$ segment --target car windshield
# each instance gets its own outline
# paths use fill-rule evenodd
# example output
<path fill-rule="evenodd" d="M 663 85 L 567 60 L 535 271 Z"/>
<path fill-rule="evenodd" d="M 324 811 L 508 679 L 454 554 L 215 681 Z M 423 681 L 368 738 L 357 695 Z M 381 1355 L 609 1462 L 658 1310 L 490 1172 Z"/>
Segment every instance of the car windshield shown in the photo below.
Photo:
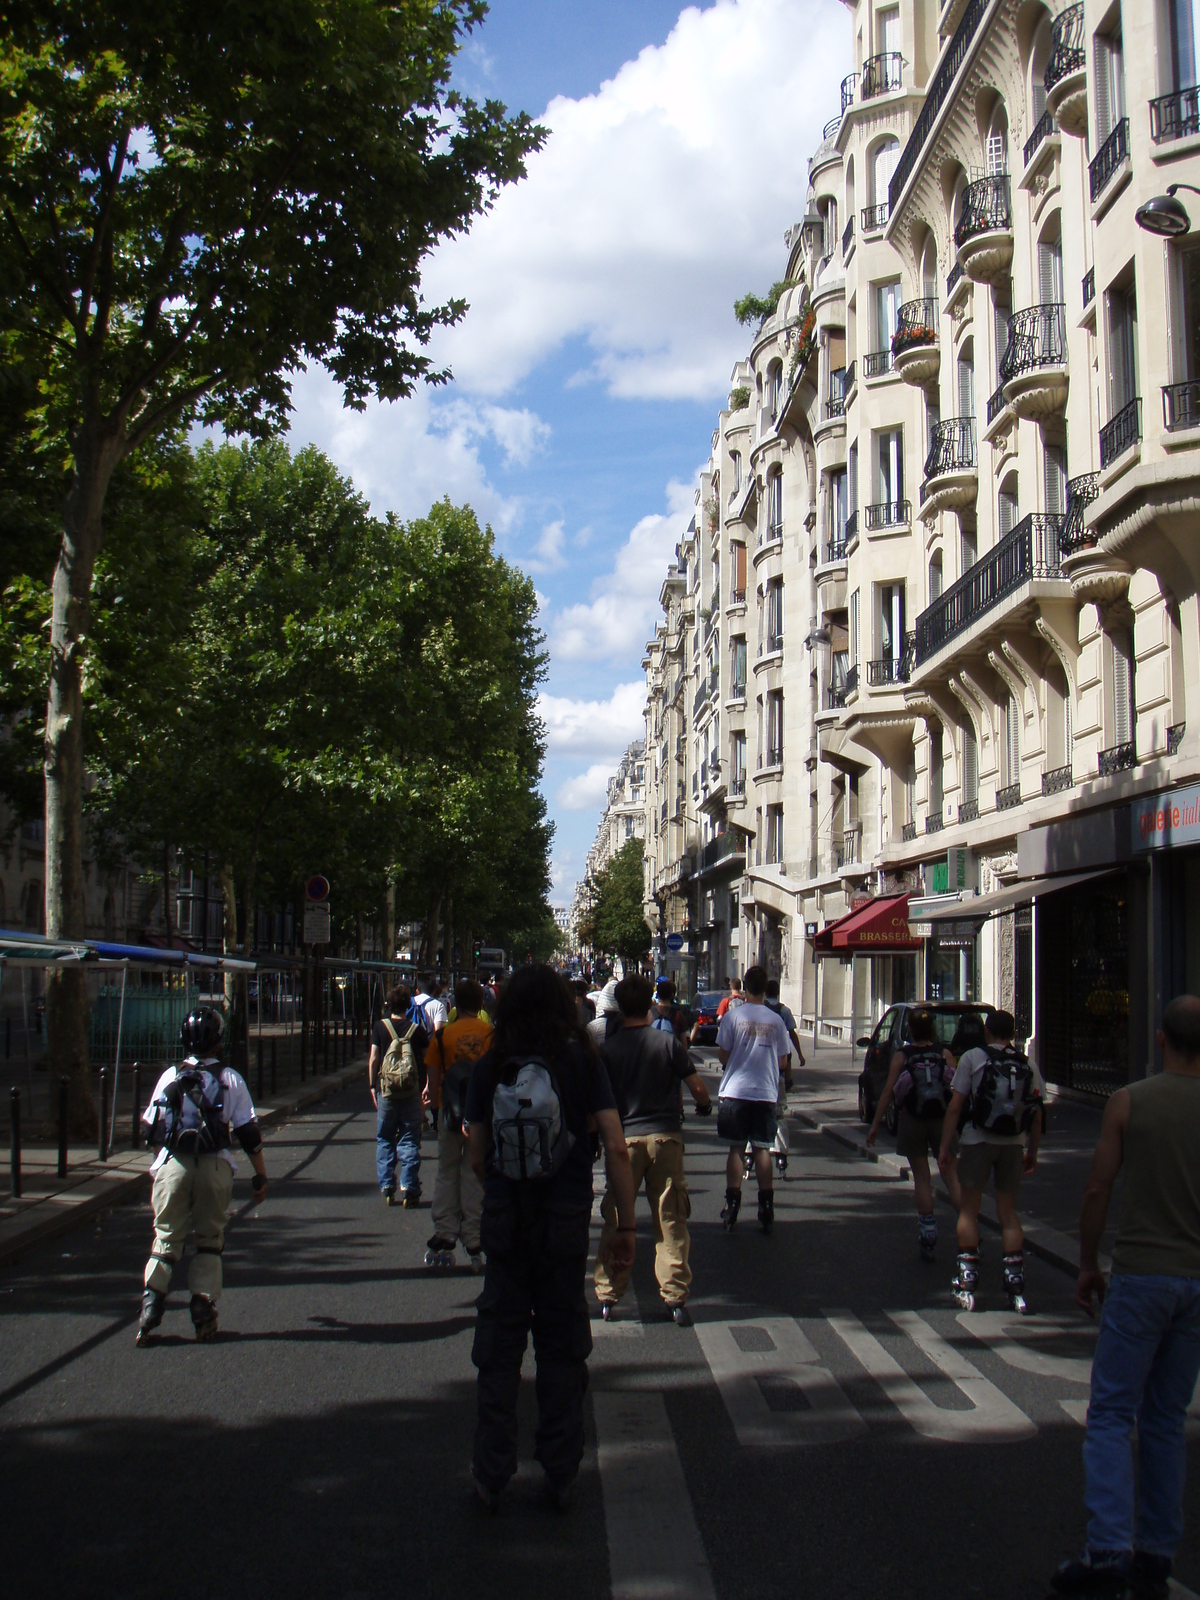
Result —
<path fill-rule="evenodd" d="M 952 1046 L 958 1034 L 960 1051 L 983 1043 L 983 1011 L 953 1012 L 934 1011 L 936 1037 L 943 1046 Z"/>
<path fill-rule="evenodd" d="M 697 997 L 697 1005 L 700 1009 L 709 1010 L 715 1010 L 724 996 L 724 991 L 711 991 L 709 992 L 701 992 Z"/>

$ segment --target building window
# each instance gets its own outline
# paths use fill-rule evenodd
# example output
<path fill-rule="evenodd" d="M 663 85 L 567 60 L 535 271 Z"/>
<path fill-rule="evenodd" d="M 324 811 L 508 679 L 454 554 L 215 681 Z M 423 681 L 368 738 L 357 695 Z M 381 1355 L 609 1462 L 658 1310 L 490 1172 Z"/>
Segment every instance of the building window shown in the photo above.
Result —
<path fill-rule="evenodd" d="M 1135 285 L 1131 282 L 1127 287 L 1110 290 L 1108 295 L 1109 311 L 1109 329 L 1110 387 L 1113 415 L 1121 411 L 1136 398 L 1138 391 L 1137 335 L 1137 310 Z"/>
<path fill-rule="evenodd" d="M 733 480 L 730 498 L 732 499 L 738 492 L 741 482 L 741 458 L 737 452 L 733 452 L 730 459 L 731 465 L 731 475 Z"/>
<path fill-rule="evenodd" d="M 767 806 L 766 815 L 766 856 L 767 864 L 784 864 L 783 816 L 783 807 L 779 803 Z"/>
<path fill-rule="evenodd" d="M 829 477 L 829 530 L 831 554 L 844 550 L 846 535 L 847 503 L 847 471 L 843 469 L 831 473 Z"/>
<path fill-rule="evenodd" d="M 1011 532 L 1018 522 L 1018 482 L 1015 475 L 1010 475 L 1005 480 L 998 497 L 998 538 L 1003 539 Z"/>
<path fill-rule="evenodd" d="M 738 732 L 731 735 L 730 750 L 731 780 L 733 793 L 744 793 L 746 776 L 746 738 L 744 732 Z"/>
<path fill-rule="evenodd" d="M 943 591 L 943 567 L 941 551 L 938 551 L 930 560 L 928 572 L 929 604 L 933 604 L 940 598 Z"/>
<path fill-rule="evenodd" d="M 767 651 L 780 650 L 783 646 L 784 626 L 784 586 L 782 577 L 770 581 L 767 593 Z"/>
<path fill-rule="evenodd" d="M 897 505 L 904 497 L 903 470 L 903 438 L 901 429 L 892 429 L 879 432 L 875 435 L 877 450 L 876 459 L 877 477 L 876 502 L 892 506 Z"/>
<path fill-rule="evenodd" d="M 1095 38 L 1095 70 L 1093 79 L 1096 114 L 1097 148 L 1107 139 L 1114 129 L 1126 116 L 1125 86 L 1122 37 L 1119 23 L 1109 34 L 1097 34 Z"/>
<path fill-rule="evenodd" d="M 767 697 L 767 765 L 773 766 L 781 765 L 783 758 L 783 696 L 781 691 L 771 691 Z"/>
<path fill-rule="evenodd" d="M 875 340 L 874 348 L 876 352 L 886 352 L 890 358 L 891 342 L 897 328 L 897 316 L 900 299 L 900 280 L 876 284 L 874 288 Z"/>
<path fill-rule="evenodd" d="M 850 664 L 857 666 L 859 659 L 859 597 L 860 591 L 856 589 L 850 596 L 849 611 L 849 656 Z"/>
<path fill-rule="evenodd" d="M 881 662 L 890 664 L 894 675 L 901 662 L 904 651 L 905 627 L 905 585 L 901 583 L 877 585 L 878 609 L 879 651 Z"/>
<path fill-rule="evenodd" d="M 969 722 L 962 726 L 962 754 L 963 758 L 962 795 L 963 801 L 969 803 L 978 800 L 978 748 L 974 728 Z"/>
<path fill-rule="evenodd" d="M 783 532 L 783 506 L 782 473 L 777 470 L 769 474 L 767 488 L 768 536 L 771 540 L 782 538 Z"/>
<path fill-rule="evenodd" d="M 735 698 L 743 698 L 745 694 L 747 671 L 747 649 L 745 635 L 734 637 L 731 642 L 731 695 Z"/>
<path fill-rule="evenodd" d="M 1194 87 L 1198 84 L 1197 63 L 1197 42 L 1200 37 L 1200 3 L 1196 0 L 1168 0 L 1171 38 L 1172 87 L 1176 90 Z"/>
<path fill-rule="evenodd" d="M 943 812 L 943 730 L 939 723 L 929 729 L 929 816 L 940 820 Z"/>
<path fill-rule="evenodd" d="M 858 509 L 858 444 L 856 440 L 851 443 L 848 452 L 847 483 L 848 501 L 848 511 L 852 513 Z"/>
<path fill-rule="evenodd" d="M 1135 722 L 1134 697 L 1134 668 L 1132 642 L 1127 633 L 1115 633 L 1108 636 L 1108 650 L 1111 666 L 1113 718 L 1112 727 L 1114 745 L 1124 745 L 1133 741 Z"/>
<path fill-rule="evenodd" d="M 1002 769 L 1003 787 L 1010 787 L 1019 783 L 1020 775 L 1020 742 L 1019 738 L 1020 710 L 1016 697 L 1010 694 L 1004 701 L 1002 707 L 1003 722 Z"/>

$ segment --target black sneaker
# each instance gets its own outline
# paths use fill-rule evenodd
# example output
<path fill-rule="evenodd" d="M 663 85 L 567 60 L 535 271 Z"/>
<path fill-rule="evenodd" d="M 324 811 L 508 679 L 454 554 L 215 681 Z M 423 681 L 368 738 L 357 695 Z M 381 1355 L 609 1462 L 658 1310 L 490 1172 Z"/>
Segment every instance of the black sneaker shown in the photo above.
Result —
<path fill-rule="evenodd" d="M 1125 1596 L 1128 1588 L 1132 1563 L 1129 1551 L 1086 1551 L 1083 1557 L 1063 1562 L 1050 1579 L 1051 1587 L 1057 1594 L 1084 1596 Z"/>
<path fill-rule="evenodd" d="M 1169 1583 L 1172 1565 L 1170 1558 L 1136 1550 L 1133 1557 L 1130 1592 L 1135 1600 L 1167 1600 L 1170 1592 Z"/>
<path fill-rule="evenodd" d="M 165 1292 L 149 1288 L 144 1291 L 135 1343 L 139 1347 L 144 1347 L 150 1340 L 151 1335 L 161 1322 L 164 1314 L 167 1298 Z"/>
<path fill-rule="evenodd" d="M 741 1189 L 726 1189 L 726 1202 L 720 1214 L 726 1231 L 732 1230 L 736 1224 L 741 1202 Z"/>

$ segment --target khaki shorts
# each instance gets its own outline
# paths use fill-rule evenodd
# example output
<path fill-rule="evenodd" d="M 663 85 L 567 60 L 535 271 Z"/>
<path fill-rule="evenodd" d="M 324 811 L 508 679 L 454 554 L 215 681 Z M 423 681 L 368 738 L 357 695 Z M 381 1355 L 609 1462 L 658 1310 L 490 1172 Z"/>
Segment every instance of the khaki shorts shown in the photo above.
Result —
<path fill-rule="evenodd" d="M 986 1142 L 963 1144 L 960 1149 L 958 1163 L 958 1176 L 961 1187 L 982 1192 L 986 1190 L 989 1176 L 994 1174 L 994 1189 L 997 1194 L 1016 1195 L 1020 1183 L 1024 1153 L 1023 1146 Z"/>
<path fill-rule="evenodd" d="M 942 1117 L 927 1119 L 918 1118 L 902 1109 L 898 1116 L 896 1152 L 910 1162 L 923 1156 L 931 1156 L 935 1162 L 940 1151 L 944 1122 Z M 952 1144 L 952 1154 L 957 1155 L 959 1146 L 957 1136 Z"/>

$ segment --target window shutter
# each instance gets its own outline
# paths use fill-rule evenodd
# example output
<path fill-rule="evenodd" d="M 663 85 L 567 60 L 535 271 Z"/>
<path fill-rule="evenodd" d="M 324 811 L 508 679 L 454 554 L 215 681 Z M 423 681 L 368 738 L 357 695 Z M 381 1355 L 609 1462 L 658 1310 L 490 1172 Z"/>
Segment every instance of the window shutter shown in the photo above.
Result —
<path fill-rule="evenodd" d="M 1113 638 L 1111 644 L 1113 663 L 1114 741 L 1117 745 L 1129 743 L 1132 738 L 1132 686 L 1127 641 Z"/>
<path fill-rule="evenodd" d="M 1047 512 L 1056 515 L 1062 515 L 1065 510 L 1065 466 L 1061 449 L 1047 446 L 1044 454 L 1045 500 Z"/>
<path fill-rule="evenodd" d="M 1113 123 L 1110 84 L 1110 54 L 1109 43 L 1105 38 L 1097 36 L 1095 40 L 1095 64 L 1094 77 L 1097 144 L 1102 144 L 1112 131 Z"/>
<path fill-rule="evenodd" d="M 974 371 L 972 362 L 960 359 L 957 366 L 958 390 L 958 415 L 963 418 L 974 417 Z"/>
<path fill-rule="evenodd" d="M 963 729 L 963 797 L 966 802 L 978 799 L 978 749 L 973 727 L 966 724 Z"/>

